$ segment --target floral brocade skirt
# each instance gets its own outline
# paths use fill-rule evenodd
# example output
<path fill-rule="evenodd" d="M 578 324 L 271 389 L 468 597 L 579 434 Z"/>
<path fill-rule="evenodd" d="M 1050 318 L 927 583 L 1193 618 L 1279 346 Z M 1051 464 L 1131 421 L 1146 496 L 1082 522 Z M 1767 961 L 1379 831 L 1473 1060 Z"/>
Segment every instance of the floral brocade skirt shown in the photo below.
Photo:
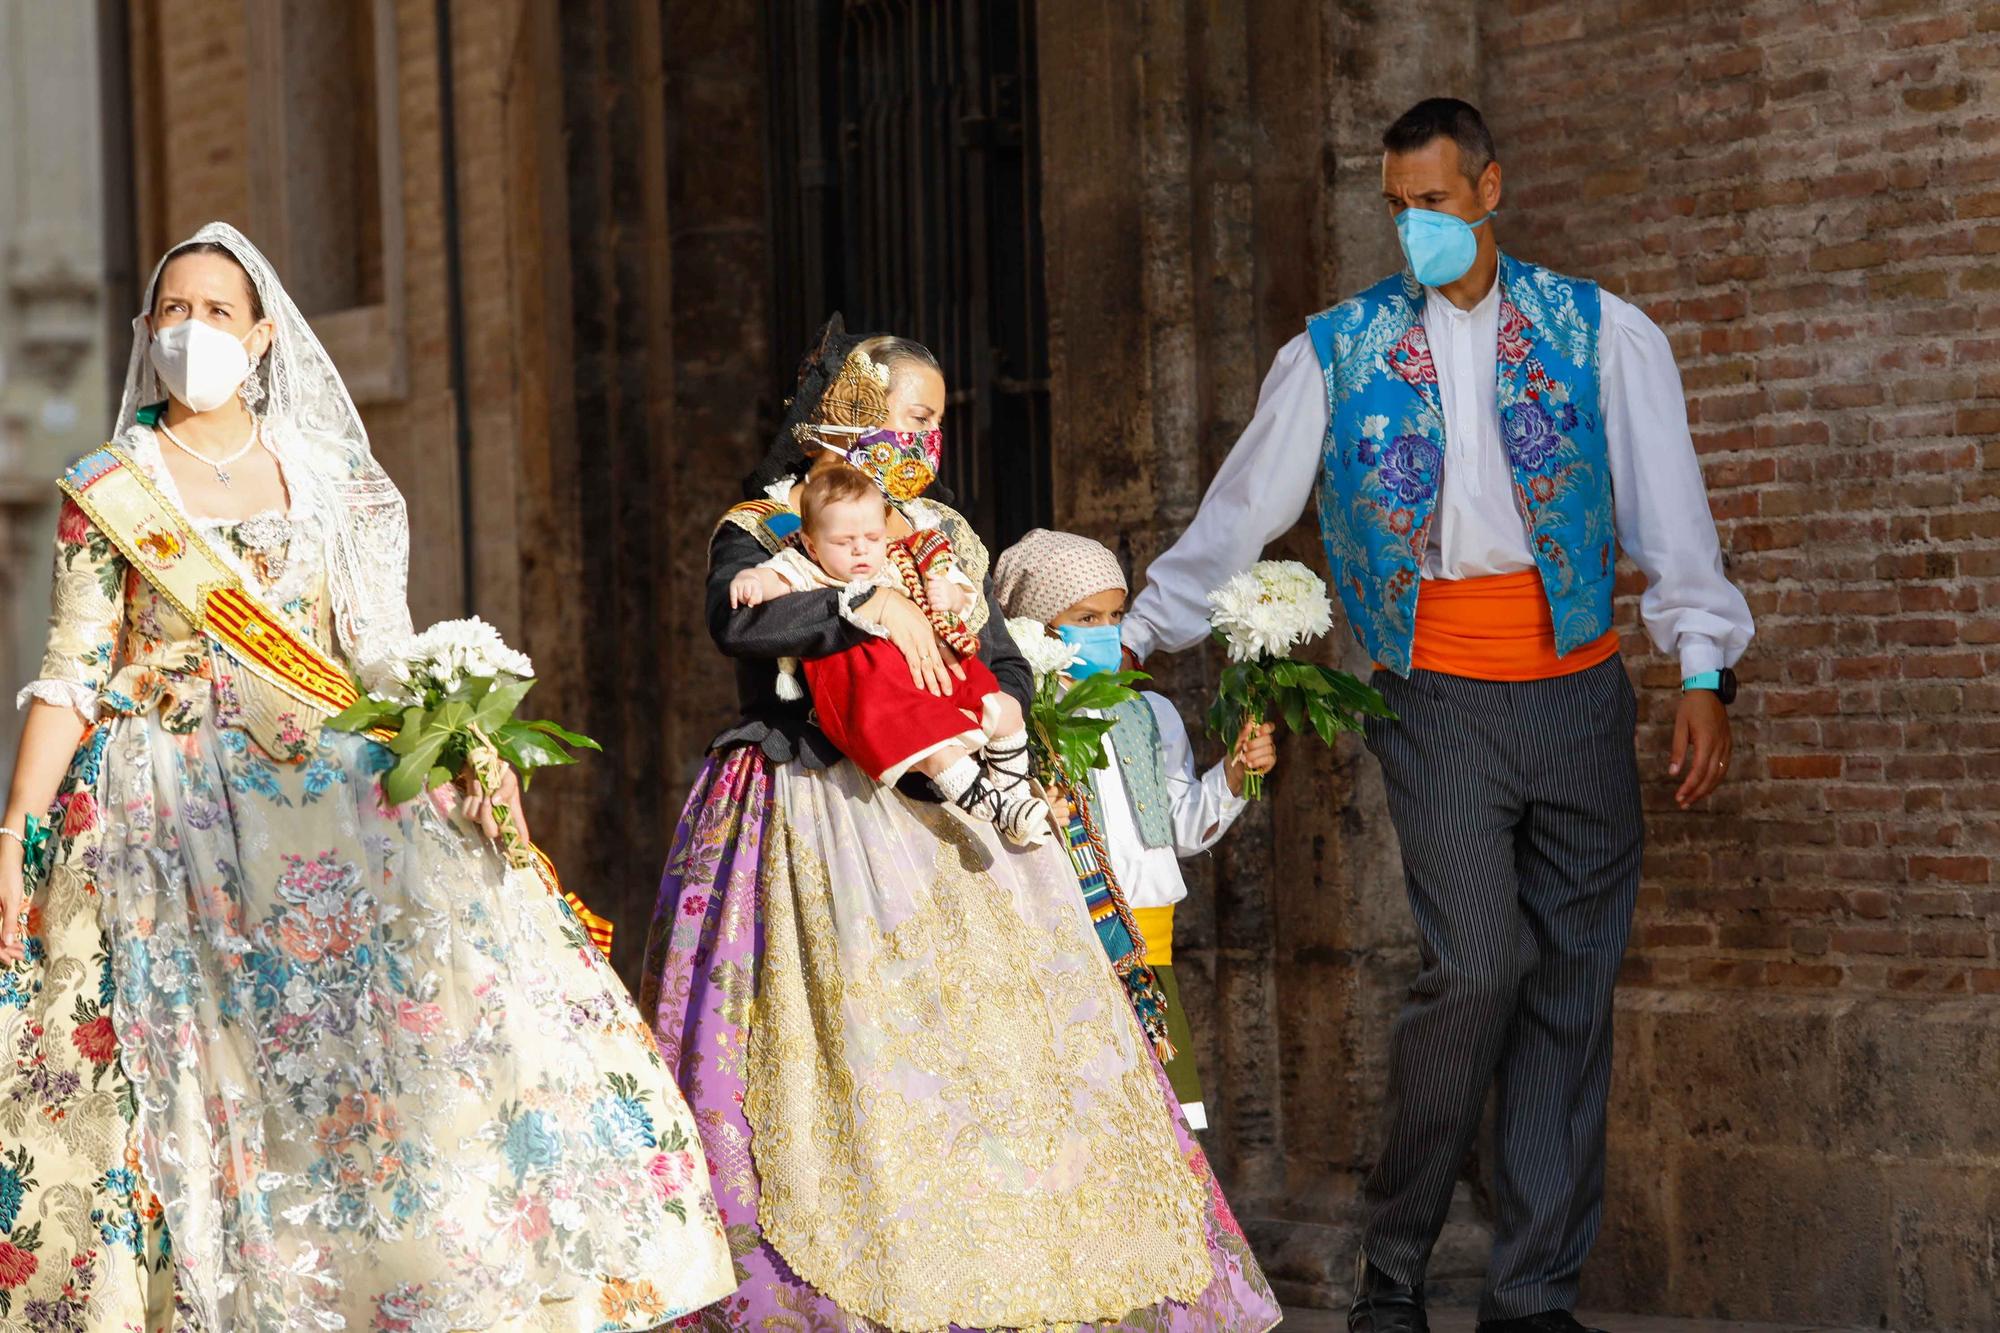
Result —
<path fill-rule="evenodd" d="M 503 865 L 487 841 L 455 820 L 448 791 L 389 807 L 379 793 L 387 753 L 361 737 L 326 731 L 302 764 L 274 763 L 238 730 L 165 731 L 155 716 L 117 716 L 92 730 L 61 789 L 53 866 L 31 899 L 29 956 L 0 980 L 0 1255 L 0 1327 L 135 1331 L 330 1328 L 418 1333 L 480 1328 L 578 1333 L 651 1328 L 726 1295 L 734 1278 L 690 1114 L 622 986 L 559 898 Z"/>
<path fill-rule="evenodd" d="M 850 763 L 813 773 L 742 748 L 711 758 L 682 814 L 649 937 L 643 1003 L 696 1117 L 740 1280 L 737 1294 L 687 1320 L 712 1333 L 822 1333 L 1054 1327 L 1170 1333 L 1261 1333 L 1280 1312 L 1092 932 L 1069 863 L 1058 848 L 1007 848 L 990 829 L 870 782 Z"/>

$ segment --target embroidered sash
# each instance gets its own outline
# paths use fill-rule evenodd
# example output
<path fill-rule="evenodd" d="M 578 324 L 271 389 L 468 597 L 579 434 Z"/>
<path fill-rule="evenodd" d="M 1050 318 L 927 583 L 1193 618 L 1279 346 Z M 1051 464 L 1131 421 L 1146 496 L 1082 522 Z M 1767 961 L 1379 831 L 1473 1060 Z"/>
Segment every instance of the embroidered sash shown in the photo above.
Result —
<path fill-rule="evenodd" d="M 932 570 L 951 567 L 955 553 L 949 541 L 938 529 L 920 529 L 908 537 L 889 543 L 889 554 L 906 594 L 925 615 L 941 640 L 962 656 L 974 656 L 979 652 L 980 642 L 963 617 L 948 614 L 931 601 L 926 582 Z"/>
<path fill-rule="evenodd" d="M 768 499 L 746 501 L 728 510 L 717 524 L 717 532 L 724 526 L 733 526 L 752 535 L 767 552 L 774 555 L 793 543 L 801 527 L 801 517 L 790 508 Z"/>
<path fill-rule="evenodd" d="M 1112 870 L 1111 861 L 1082 784 L 1064 782 L 1059 794 L 1070 802 L 1072 813 L 1062 839 L 1097 936 L 1124 988 L 1143 1032 L 1164 1064 L 1177 1054 L 1167 1027 L 1168 1002 L 1155 971 L 1145 963 L 1145 942 Z"/>
<path fill-rule="evenodd" d="M 109 444 L 74 463 L 57 484 L 157 593 L 243 667 L 300 704 L 313 728 L 355 703 L 360 694 L 347 672 L 258 599 L 224 558 L 209 545 L 144 472 Z M 551 891 L 560 895 L 602 953 L 609 954 L 613 926 L 564 889 L 546 856 L 534 848 L 537 873 Z M 385 727 L 367 733 L 381 743 L 393 739 L 396 731 Z"/>

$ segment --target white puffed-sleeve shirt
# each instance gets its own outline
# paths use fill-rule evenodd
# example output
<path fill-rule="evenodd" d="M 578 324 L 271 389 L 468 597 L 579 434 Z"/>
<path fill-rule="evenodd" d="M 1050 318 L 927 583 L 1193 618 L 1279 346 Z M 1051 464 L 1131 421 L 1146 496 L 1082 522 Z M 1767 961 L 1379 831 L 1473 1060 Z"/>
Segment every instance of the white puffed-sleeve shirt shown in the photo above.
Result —
<path fill-rule="evenodd" d="M 1735 664 L 1754 631 L 1747 601 L 1726 577 L 1705 487 L 1691 440 L 1678 370 L 1665 334 L 1631 303 L 1603 292 L 1600 345 L 1601 388 L 1618 543 L 1647 578 L 1640 604 L 1642 622 L 1658 650 L 1678 656 L 1684 677 Z M 1264 381 L 1255 415 L 1220 468 L 1187 532 L 1148 569 L 1148 583 L 1125 620 L 1124 643 L 1137 655 L 1186 649 L 1208 635 L 1206 594 L 1259 559 L 1264 547 L 1295 525 L 1313 497 L 1329 415 L 1326 386 L 1308 333 L 1302 332 L 1281 349 Z M 1431 288 L 1421 316 L 1436 367 L 1447 438 L 1437 509 L 1422 571 L 1424 578 L 1461 579 L 1508 573 L 1535 567 L 1500 433 L 1497 393 L 1498 280 L 1477 305 L 1465 311 Z"/>

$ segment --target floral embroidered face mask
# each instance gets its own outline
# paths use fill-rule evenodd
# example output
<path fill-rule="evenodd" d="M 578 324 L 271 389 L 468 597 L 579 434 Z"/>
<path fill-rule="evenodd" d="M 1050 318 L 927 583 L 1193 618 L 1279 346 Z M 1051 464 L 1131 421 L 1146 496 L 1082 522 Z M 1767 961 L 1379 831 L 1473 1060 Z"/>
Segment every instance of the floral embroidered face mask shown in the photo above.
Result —
<path fill-rule="evenodd" d="M 936 479 L 941 462 L 942 432 L 937 428 L 919 432 L 896 431 L 883 427 L 851 427 L 821 424 L 813 429 L 817 435 L 852 435 L 852 442 L 845 446 L 826 441 L 827 447 L 842 455 L 852 466 L 869 475 L 892 501 L 906 501 L 920 496 Z"/>

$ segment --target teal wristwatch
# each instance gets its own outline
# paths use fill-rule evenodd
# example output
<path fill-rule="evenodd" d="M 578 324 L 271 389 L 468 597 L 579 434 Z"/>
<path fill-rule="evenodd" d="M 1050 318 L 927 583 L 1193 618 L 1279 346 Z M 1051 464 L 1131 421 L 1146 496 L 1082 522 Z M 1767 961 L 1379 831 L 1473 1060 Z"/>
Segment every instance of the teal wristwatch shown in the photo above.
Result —
<path fill-rule="evenodd" d="M 1729 667 L 1719 670 L 1700 673 L 1684 678 L 1682 685 L 1683 691 L 1706 690 L 1715 693 L 1719 701 L 1726 706 L 1734 700 L 1737 690 L 1736 674 Z"/>

